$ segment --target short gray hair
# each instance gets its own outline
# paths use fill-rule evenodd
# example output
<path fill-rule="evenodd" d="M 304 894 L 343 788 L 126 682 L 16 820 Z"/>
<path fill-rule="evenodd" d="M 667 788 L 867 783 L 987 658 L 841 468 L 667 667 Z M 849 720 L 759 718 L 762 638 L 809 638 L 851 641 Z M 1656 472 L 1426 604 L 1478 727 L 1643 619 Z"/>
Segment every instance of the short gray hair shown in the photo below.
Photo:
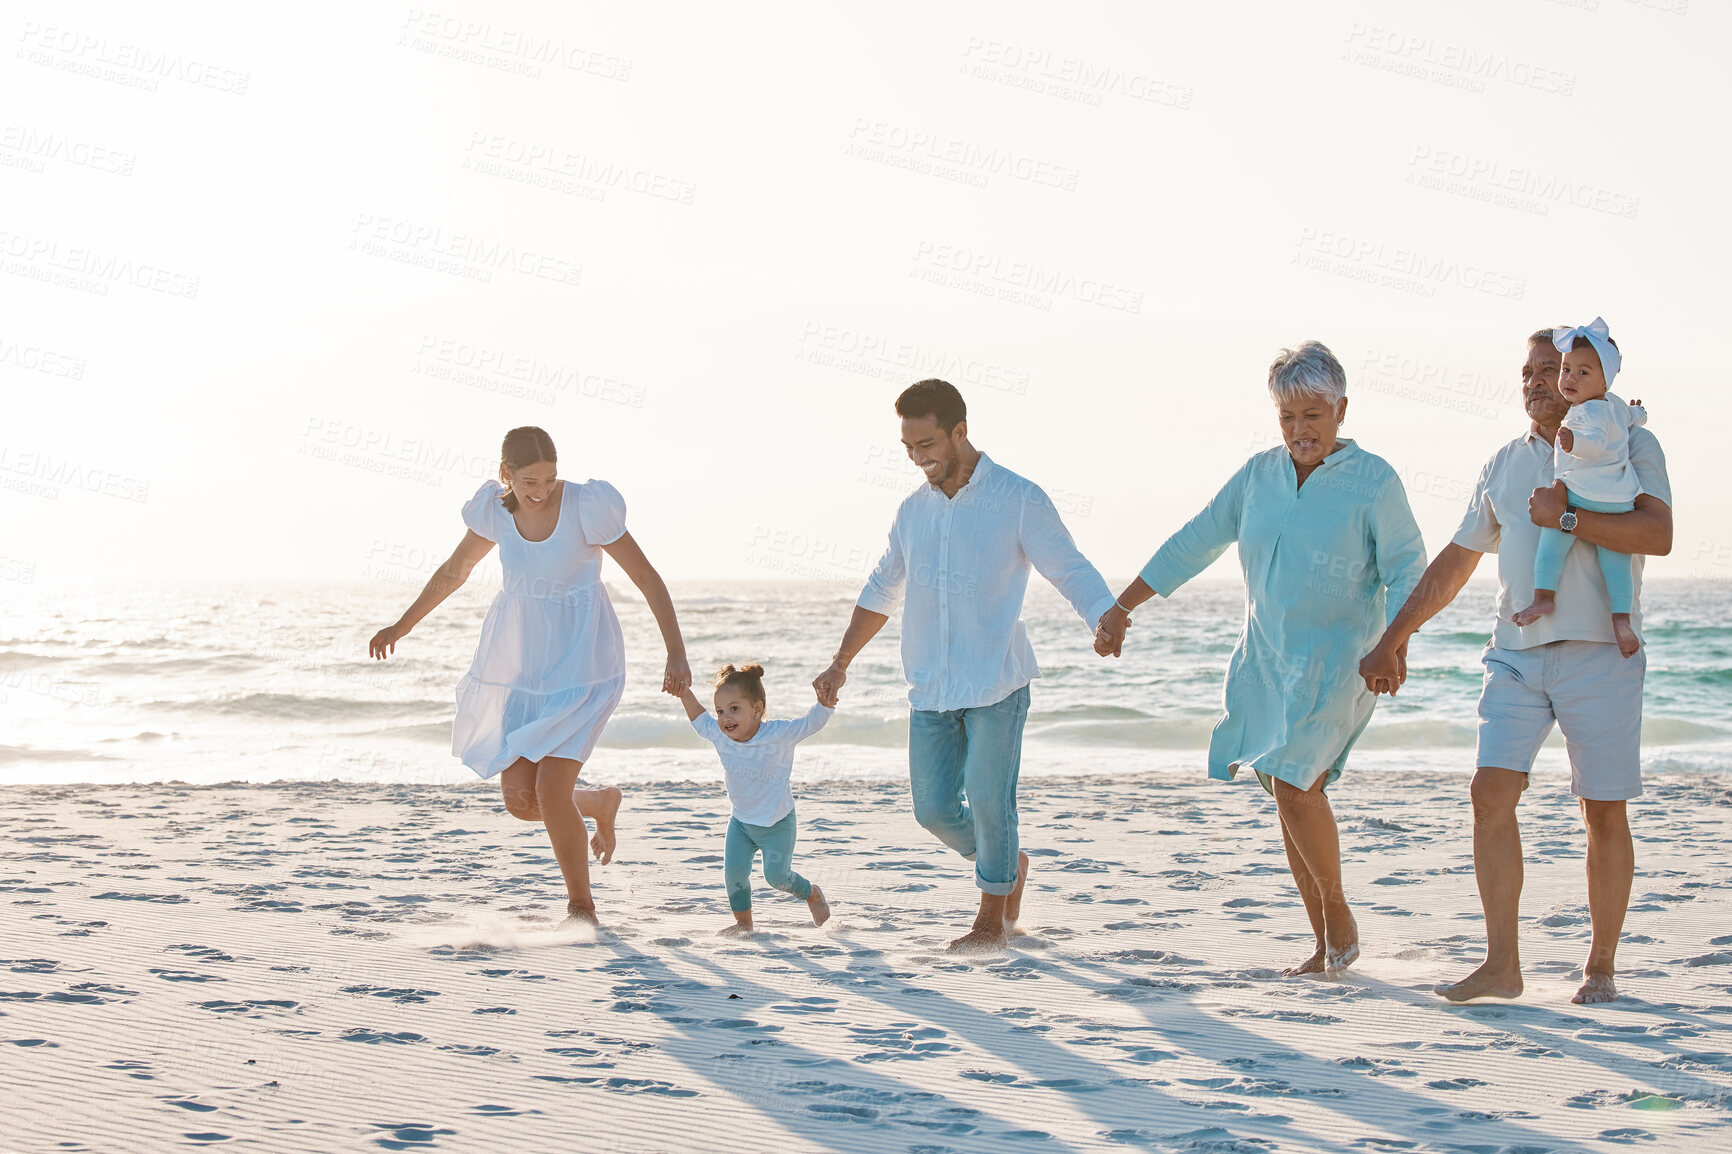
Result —
<path fill-rule="evenodd" d="M 1308 340 L 1293 349 L 1282 349 L 1270 365 L 1268 376 L 1268 391 L 1277 403 L 1292 403 L 1302 395 L 1320 397 L 1332 403 L 1342 400 L 1346 391 L 1346 378 L 1342 365 L 1330 349 L 1318 341 Z"/>

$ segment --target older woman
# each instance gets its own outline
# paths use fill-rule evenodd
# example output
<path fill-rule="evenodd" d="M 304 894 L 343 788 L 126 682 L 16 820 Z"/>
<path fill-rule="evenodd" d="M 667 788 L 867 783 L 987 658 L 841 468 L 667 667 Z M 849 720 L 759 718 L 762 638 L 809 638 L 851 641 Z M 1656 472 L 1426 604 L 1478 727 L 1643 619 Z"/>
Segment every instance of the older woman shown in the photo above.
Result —
<path fill-rule="evenodd" d="M 1226 781 L 1242 766 L 1251 768 L 1275 799 L 1289 864 L 1316 938 L 1315 953 L 1285 974 L 1342 970 L 1359 956 L 1358 931 L 1343 894 L 1337 826 L 1324 789 L 1338 777 L 1354 744 L 1372 715 L 1376 700 L 1356 671 L 1358 662 L 1417 584 L 1426 563 L 1421 537 L 1396 472 L 1384 461 L 1337 435 L 1347 409 L 1344 369 L 1329 349 L 1314 340 L 1277 355 L 1267 377 L 1285 445 L 1252 456 L 1198 515 L 1168 539 L 1103 618 L 1094 643 L 1098 654 L 1118 655 L 1134 608 L 1157 594 L 1167 598 L 1236 542 L 1247 591 L 1247 624 L 1229 663 L 1224 692 L 1225 713 L 1213 730 L 1209 752 L 1209 776 Z"/>

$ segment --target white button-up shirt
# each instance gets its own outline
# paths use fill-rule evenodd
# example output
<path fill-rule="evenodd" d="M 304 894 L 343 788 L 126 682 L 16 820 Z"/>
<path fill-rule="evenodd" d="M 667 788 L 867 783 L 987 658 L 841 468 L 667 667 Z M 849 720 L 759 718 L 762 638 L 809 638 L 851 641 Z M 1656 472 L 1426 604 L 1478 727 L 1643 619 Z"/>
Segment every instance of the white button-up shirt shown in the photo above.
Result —
<path fill-rule="evenodd" d="M 1573 541 L 1556 594 L 1556 609 L 1525 628 L 1513 624 L 1512 615 L 1533 601 L 1534 561 L 1540 530 L 1529 517 L 1528 502 L 1535 488 L 1549 487 L 1554 481 L 1554 448 L 1531 430 L 1497 451 L 1482 471 L 1469 506 L 1452 542 L 1468 550 L 1498 555 L 1499 596 L 1493 641 L 1498 648 L 1521 651 L 1562 639 L 1614 643 L 1609 595 L 1593 546 L 1584 541 Z M 1671 495 L 1664 456 L 1657 439 L 1646 428 L 1636 427 L 1629 432 L 1629 459 L 1643 492 L 1671 505 Z M 1633 592 L 1631 623 L 1639 636 L 1641 629 L 1640 591 L 1644 557 L 1632 556 Z"/>
<path fill-rule="evenodd" d="M 1097 569 L 1080 554 L 1049 497 L 1039 486 L 996 464 L 982 453 L 968 482 L 951 499 L 932 483 L 924 483 L 902 502 L 892 526 L 887 549 L 857 599 L 860 607 L 889 616 L 906 591 L 900 650 L 912 708 L 925 711 L 949 711 L 995 704 L 1041 675 L 1021 615 L 1031 565 L 1058 589 L 1092 630 L 1115 600 Z"/>

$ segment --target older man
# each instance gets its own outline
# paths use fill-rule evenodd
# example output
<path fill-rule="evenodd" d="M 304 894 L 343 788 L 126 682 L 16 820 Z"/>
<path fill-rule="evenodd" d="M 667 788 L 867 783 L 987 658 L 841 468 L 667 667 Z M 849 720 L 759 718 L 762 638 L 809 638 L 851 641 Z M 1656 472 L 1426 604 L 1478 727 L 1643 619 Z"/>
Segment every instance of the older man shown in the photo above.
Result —
<path fill-rule="evenodd" d="M 1673 542 L 1669 484 L 1660 444 L 1644 427 L 1632 430 L 1628 451 L 1643 490 L 1629 513 L 1605 514 L 1569 508 L 1564 485 L 1553 481 L 1553 441 L 1569 406 L 1556 389 L 1561 359 L 1549 328 L 1530 335 L 1521 391 L 1530 429 L 1498 451 L 1484 467 L 1464 521 L 1359 669 L 1371 690 L 1395 693 L 1404 679 L 1407 643 L 1420 626 L 1452 601 L 1472 575 L 1483 552 L 1498 553 L 1499 605 L 1494 634 L 1482 658 L 1487 670 L 1479 706 L 1478 767 L 1472 785 L 1475 872 L 1487 928 L 1486 960 L 1466 978 L 1437 990 L 1450 1001 L 1519 996 L 1524 988 L 1516 933 L 1524 865 L 1516 810 L 1534 758 L 1555 722 L 1563 732 L 1587 836 L 1587 877 L 1592 936 L 1576 1004 L 1615 1000 L 1615 957 L 1633 880 L 1634 858 L 1625 802 L 1641 793 L 1639 744 L 1646 650 L 1622 657 L 1613 632 L 1609 596 L 1591 548 L 1571 549 L 1558 591 L 1558 610 L 1522 629 L 1511 618 L 1533 596 L 1535 548 L 1540 528 L 1564 528 L 1585 542 L 1635 555 L 1632 624 L 1639 632 L 1641 555 L 1667 555 Z"/>

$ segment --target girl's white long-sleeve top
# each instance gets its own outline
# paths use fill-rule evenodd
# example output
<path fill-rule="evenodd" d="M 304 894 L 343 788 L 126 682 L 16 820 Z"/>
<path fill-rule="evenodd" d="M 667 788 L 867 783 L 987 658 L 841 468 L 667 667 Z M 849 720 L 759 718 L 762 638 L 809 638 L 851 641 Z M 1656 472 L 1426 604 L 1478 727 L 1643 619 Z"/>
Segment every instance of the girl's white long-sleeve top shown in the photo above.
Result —
<path fill-rule="evenodd" d="M 1630 405 L 1609 391 L 1603 397 L 1573 405 L 1561 424 L 1573 434 L 1572 450 L 1565 451 L 1559 443 L 1555 450 L 1554 474 L 1557 480 L 1564 481 L 1572 494 L 1589 501 L 1615 503 L 1633 501 L 1642 490 L 1629 456 L 1629 430 L 1647 423 L 1643 407 Z"/>

